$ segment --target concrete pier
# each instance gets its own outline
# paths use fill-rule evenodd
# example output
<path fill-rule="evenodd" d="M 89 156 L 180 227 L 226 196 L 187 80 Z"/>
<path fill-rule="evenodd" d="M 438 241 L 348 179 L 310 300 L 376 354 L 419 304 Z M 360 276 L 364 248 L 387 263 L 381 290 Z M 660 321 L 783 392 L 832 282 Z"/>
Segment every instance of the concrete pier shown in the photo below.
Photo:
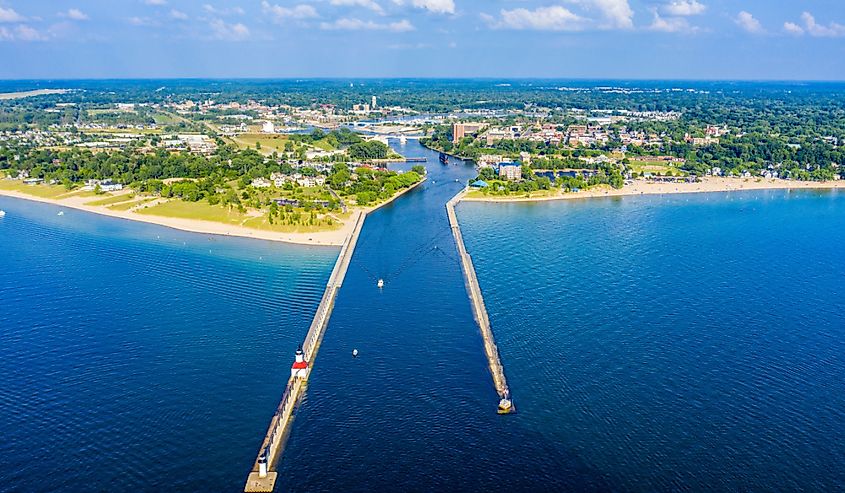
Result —
<path fill-rule="evenodd" d="M 460 257 L 468 294 L 472 303 L 474 317 L 479 326 L 490 370 L 496 390 L 503 402 L 507 401 L 508 407 L 503 407 L 500 403 L 499 410 L 500 415 L 515 412 L 499 354 L 493 335 L 484 301 L 471 258 L 466 249 L 455 211 L 455 206 L 468 190 L 463 190 L 449 201 L 446 205 L 447 213 L 449 221 Z"/>
<path fill-rule="evenodd" d="M 271 420 L 270 424 L 244 488 L 244 492 L 272 492 L 277 478 L 275 468 L 288 435 L 294 409 L 304 390 L 307 379 L 290 377 L 279 405 Z M 330 317 L 338 291 L 344 280 L 367 213 L 360 213 L 352 233 L 342 246 L 338 258 L 331 274 L 325 291 L 309 330 L 302 345 L 302 349 L 308 364 L 308 374 L 310 375 L 316 355 Z"/>

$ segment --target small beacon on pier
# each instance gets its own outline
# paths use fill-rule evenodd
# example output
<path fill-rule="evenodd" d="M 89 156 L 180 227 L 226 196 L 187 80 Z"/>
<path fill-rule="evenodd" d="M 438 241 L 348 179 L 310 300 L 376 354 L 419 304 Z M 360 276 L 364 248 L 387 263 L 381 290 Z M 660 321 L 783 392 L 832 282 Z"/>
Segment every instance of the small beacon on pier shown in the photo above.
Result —
<path fill-rule="evenodd" d="M 307 379 L 308 375 L 308 362 L 304 359 L 304 354 L 301 347 L 299 347 L 296 352 L 295 357 L 295 361 L 291 368 L 291 376 L 297 378 Z"/>

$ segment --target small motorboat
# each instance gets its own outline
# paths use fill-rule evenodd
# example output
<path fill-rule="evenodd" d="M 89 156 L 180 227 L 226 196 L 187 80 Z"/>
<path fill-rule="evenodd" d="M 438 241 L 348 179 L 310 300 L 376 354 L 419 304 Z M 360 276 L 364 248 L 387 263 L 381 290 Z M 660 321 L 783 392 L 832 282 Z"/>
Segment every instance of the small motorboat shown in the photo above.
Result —
<path fill-rule="evenodd" d="M 57 214 L 57 216 L 62 216 L 64 215 L 64 211 L 59 211 Z"/>
<path fill-rule="evenodd" d="M 6 213 L 4 210 L 0 210 L 0 218 L 5 217 Z"/>
<path fill-rule="evenodd" d="M 353 357 L 356 358 L 357 358 L 358 354 L 358 350 L 357 349 L 353 349 L 352 354 Z"/>
<path fill-rule="evenodd" d="M 379 279 L 377 283 L 377 287 L 380 289 L 384 287 L 384 281 L 383 279 Z"/>

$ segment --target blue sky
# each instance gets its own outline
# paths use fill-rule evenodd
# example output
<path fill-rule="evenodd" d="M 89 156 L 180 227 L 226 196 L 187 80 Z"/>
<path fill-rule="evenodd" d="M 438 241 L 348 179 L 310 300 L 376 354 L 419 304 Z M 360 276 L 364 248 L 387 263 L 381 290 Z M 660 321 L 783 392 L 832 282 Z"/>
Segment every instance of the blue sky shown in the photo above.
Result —
<path fill-rule="evenodd" d="M 546 77 L 568 78 L 845 80 L 845 1 L 837 0 L 251 0 L 0 0 L 0 78 L 265 77 Z"/>

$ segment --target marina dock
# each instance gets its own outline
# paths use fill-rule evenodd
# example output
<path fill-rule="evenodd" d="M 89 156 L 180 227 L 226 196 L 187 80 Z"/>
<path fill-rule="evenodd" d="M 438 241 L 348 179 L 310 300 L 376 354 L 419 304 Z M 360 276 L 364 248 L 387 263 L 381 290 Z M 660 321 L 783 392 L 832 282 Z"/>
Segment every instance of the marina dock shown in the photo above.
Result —
<path fill-rule="evenodd" d="M 295 407 L 303 392 L 307 382 L 307 376 L 303 378 L 290 376 L 280 402 L 273 416 L 255 462 L 244 487 L 244 492 L 272 492 L 275 486 L 277 475 L 275 468 L 288 435 Z M 352 233 L 343 244 L 310 328 L 302 345 L 302 351 L 309 370 L 304 374 L 309 375 L 332 312 L 337 294 L 344 280 L 367 214 L 362 212 L 358 217 Z"/>
<path fill-rule="evenodd" d="M 500 414 L 508 414 L 515 411 L 502 364 L 492 331 L 481 291 L 471 257 L 466 249 L 455 211 L 455 206 L 467 191 L 463 190 L 450 200 L 446 205 L 447 213 L 449 221 L 460 257 L 468 294 L 473 306 L 473 315 L 480 329 L 490 370 L 496 390 L 500 397 L 500 401 L 498 410 Z"/>

